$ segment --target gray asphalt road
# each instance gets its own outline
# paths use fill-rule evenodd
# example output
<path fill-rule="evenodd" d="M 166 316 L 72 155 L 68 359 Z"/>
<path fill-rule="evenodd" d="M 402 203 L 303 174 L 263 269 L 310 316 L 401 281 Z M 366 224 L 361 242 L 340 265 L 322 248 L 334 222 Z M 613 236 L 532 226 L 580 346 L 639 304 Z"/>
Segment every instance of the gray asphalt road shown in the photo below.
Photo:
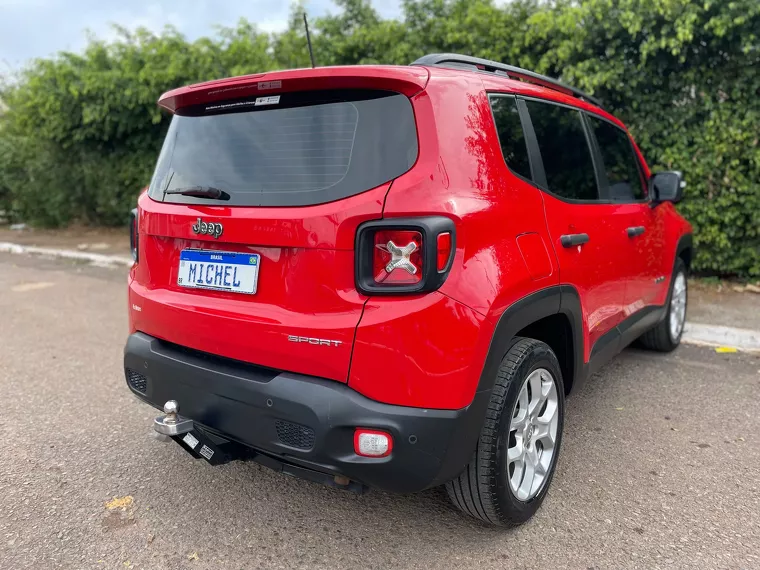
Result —
<path fill-rule="evenodd" d="M 558 472 L 543 508 L 531 522 L 510 532 L 485 527 L 455 511 L 439 489 L 407 497 L 374 492 L 359 496 L 279 475 L 253 464 L 234 463 L 218 468 L 191 459 L 178 446 L 153 440 L 150 425 L 155 412 L 129 395 L 122 376 L 121 352 L 126 333 L 124 271 L 89 268 L 32 258 L 0 255 L 0 434 L 3 443 L 0 464 L 0 568 L 235 568 L 569 568 L 573 569 L 760 568 L 760 358 L 745 354 L 717 354 L 709 348 L 684 347 L 666 356 L 628 349 L 568 402 L 566 431 Z"/>

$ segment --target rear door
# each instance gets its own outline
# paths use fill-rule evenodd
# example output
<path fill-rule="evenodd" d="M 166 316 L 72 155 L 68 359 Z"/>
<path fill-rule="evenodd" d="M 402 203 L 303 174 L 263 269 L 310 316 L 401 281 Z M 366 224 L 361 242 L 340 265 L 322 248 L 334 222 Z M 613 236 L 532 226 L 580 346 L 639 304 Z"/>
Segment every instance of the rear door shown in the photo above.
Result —
<path fill-rule="evenodd" d="M 616 352 L 618 337 L 612 329 L 622 320 L 626 281 L 625 260 L 621 253 L 626 243 L 625 231 L 630 215 L 609 202 L 600 193 L 600 184 L 595 167 L 595 160 L 582 113 L 574 108 L 538 100 L 524 99 L 523 113 L 527 112 L 529 119 L 527 138 L 532 149 L 533 162 L 538 164 L 534 177 L 538 185 L 544 190 L 544 202 L 548 228 L 559 263 L 560 283 L 574 286 L 579 291 L 587 335 L 585 346 L 587 360 L 592 352 Z"/>
<path fill-rule="evenodd" d="M 381 217 L 383 201 L 392 180 L 409 170 L 417 158 L 417 135 L 411 101 L 400 92 L 365 90 L 294 92 L 201 104 L 178 109 L 170 127 L 148 193 L 140 198 L 139 259 L 130 295 L 135 329 L 184 347 L 268 367 L 346 381 L 354 333 L 366 299 L 355 290 L 353 250 L 357 225 Z"/>
<path fill-rule="evenodd" d="M 617 125 L 589 113 L 587 119 L 603 164 L 610 201 L 629 214 L 629 223 L 625 229 L 628 243 L 622 253 L 626 261 L 626 269 L 629 274 L 627 281 L 624 308 L 626 316 L 632 315 L 643 308 L 654 303 L 658 289 L 663 286 L 662 265 L 664 230 L 663 220 L 658 220 L 657 216 L 647 199 L 645 181 L 629 135 Z"/>

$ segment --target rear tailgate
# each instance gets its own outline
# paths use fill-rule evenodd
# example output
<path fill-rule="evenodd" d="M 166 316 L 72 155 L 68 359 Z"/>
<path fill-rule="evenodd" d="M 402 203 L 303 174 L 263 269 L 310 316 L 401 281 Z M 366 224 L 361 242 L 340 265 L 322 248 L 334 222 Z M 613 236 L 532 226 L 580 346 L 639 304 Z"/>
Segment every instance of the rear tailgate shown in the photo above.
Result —
<path fill-rule="evenodd" d="M 267 98 L 261 103 L 259 78 L 241 78 L 223 85 L 187 87 L 162 97 L 162 105 L 176 111 L 149 190 L 139 200 L 139 256 L 130 287 L 131 328 L 181 346 L 271 368 L 346 381 L 354 335 L 366 299 L 356 291 L 354 281 L 354 240 L 357 226 L 367 220 L 380 218 L 385 196 L 392 180 L 410 169 L 417 157 L 417 136 L 411 104 L 403 91 L 420 91 L 419 69 L 378 79 L 360 68 L 343 69 L 332 83 L 346 88 L 325 90 L 324 76 L 308 70 L 267 75 Z M 243 260 L 257 258 L 258 280 L 254 294 L 229 287 L 235 267 L 221 253 L 238 253 Z M 198 287 L 187 287 L 188 269 L 181 264 L 196 250 L 215 263 L 193 267 L 192 280 L 198 279 Z M 198 195 L 196 189 L 219 188 L 225 195 Z M 221 88 L 228 98 L 218 99 Z M 175 194 L 190 187 L 190 194 Z"/>
<path fill-rule="evenodd" d="M 193 349 L 273 368 L 346 381 L 354 333 L 365 300 L 354 288 L 352 243 L 356 224 L 379 216 L 387 184 L 358 197 L 350 198 L 341 203 L 308 208 L 312 213 L 301 212 L 298 220 L 292 219 L 293 214 L 280 209 L 272 210 L 207 206 L 179 206 L 155 202 L 144 194 L 140 200 L 139 258 L 130 294 L 132 329 Z M 189 249 L 260 254 L 257 290 L 253 295 L 223 291 L 184 288 L 178 284 L 180 253 Z M 192 232 L 198 218 L 224 225 L 220 239 Z M 326 344 L 303 338 L 336 341 Z M 288 339 L 298 337 L 298 343 Z"/>

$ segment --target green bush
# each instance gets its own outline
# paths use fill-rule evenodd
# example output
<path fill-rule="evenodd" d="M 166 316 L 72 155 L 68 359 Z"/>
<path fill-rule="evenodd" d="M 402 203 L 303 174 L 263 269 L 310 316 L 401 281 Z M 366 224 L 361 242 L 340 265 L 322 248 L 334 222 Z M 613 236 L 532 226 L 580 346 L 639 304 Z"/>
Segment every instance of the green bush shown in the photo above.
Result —
<path fill-rule="evenodd" d="M 318 65 L 381 63 L 405 64 L 428 52 L 453 51 L 504 61 L 558 77 L 601 97 L 607 109 L 626 121 L 653 169 L 682 169 L 689 183 L 681 210 L 695 226 L 698 272 L 760 277 L 760 4 L 755 0 L 516 0 L 497 6 L 490 0 L 404 0 L 402 20 L 382 20 L 367 0 L 341 0 L 341 13 L 311 22 Z M 161 93 L 176 86 L 225 76 L 310 65 L 298 7 L 294 7 L 289 29 L 277 34 L 264 34 L 243 19 L 236 28 L 220 28 L 215 37 L 189 42 L 173 28 L 160 33 L 121 30 L 119 40 L 107 44 L 94 39 L 82 54 L 65 53 L 32 62 L 0 92 L 7 109 L 0 112 L 0 208 L 16 219 L 43 226 L 62 226 L 74 221 L 107 225 L 123 225 L 141 187 L 148 182 L 169 118 L 154 104 Z"/>

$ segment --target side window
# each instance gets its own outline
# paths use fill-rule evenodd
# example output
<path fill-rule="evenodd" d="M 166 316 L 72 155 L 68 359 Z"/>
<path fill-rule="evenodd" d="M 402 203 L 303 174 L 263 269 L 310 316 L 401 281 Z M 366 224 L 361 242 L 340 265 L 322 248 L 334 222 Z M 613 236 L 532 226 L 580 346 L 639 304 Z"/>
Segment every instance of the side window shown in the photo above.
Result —
<path fill-rule="evenodd" d="M 514 96 L 491 94 L 489 98 L 496 128 L 503 156 L 506 163 L 512 171 L 527 179 L 531 180 L 531 174 L 527 148 L 519 115 Z"/>
<path fill-rule="evenodd" d="M 585 134 L 580 111 L 548 103 L 526 100 L 541 155 L 549 191 L 563 198 L 578 200 L 599 200 L 599 195 L 591 153 Z"/>
<path fill-rule="evenodd" d="M 609 196 L 612 201 L 632 201 L 645 199 L 645 194 L 643 184 L 638 164 L 630 141 L 627 134 L 623 130 L 608 122 L 590 115 L 587 115 L 598 145 L 604 164 L 609 186 Z"/>

